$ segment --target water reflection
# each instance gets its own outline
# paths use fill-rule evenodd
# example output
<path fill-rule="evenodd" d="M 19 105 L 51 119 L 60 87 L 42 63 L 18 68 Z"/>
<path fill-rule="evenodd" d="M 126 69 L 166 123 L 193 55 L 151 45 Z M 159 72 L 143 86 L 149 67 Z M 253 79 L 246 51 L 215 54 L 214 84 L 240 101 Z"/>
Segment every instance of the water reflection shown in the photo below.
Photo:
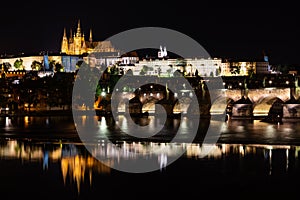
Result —
<path fill-rule="evenodd" d="M 74 121 L 78 133 L 82 141 L 90 142 L 90 141 L 94 142 L 103 139 L 108 139 L 112 141 L 122 140 L 131 141 L 163 141 L 168 142 L 172 141 L 189 142 L 193 141 L 193 137 L 196 135 L 195 141 L 199 142 L 204 140 L 209 126 L 212 130 L 216 130 L 210 136 L 214 142 L 220 134 L 220 123 L 224 122 L 210 121 L 209 118 L 201 120 L 200 124 L 196 119 L 188 119 L 186 116 L 181 119 L 173 119 L 169 118 L 165 121 L 159 117 L 151 116 L 144 118 L 133 118 L 134 122 L 142 127 L 147 125 L 147 132 L 151 133 L 152 135 L 148 137 L 139 137 L 141 133 L 136 133 L 131 123 L 128 123 L 129 116 L 121 115 L 117 116 L 115 120 L 113 117 L 96 117 L 83 115 L 85 116 L 76 116 Z M 158 131 L 158 127 L 163 127 Z M 195 128 L 199 127 L 198 130 Z"/>
<path fill-rule="evenodd" d="M 270 144 L 291 144 L 298 145 L 300 140 L 300 123 L 269 124 L 258 120 L 247 121 L 249 120 L 231 120 L 231 123 L 224 123 L 222 126 L 222 133 L 220 136 L 219 141 L 225 143 L 249 143 Z"/>
<path fill-rule="evenodd" d="M 291 145 L 274 145 L 252 144 L 231 144 L 219 143 L 214 145 L 194 143 L 188 144 L 157 143 L 151 142 L 142 143 L 138 142 L 121 142 L 117 147 L 112 145 L 104 140 L 94 145 L 94 149 L 93 156 L 87 152 L 81 143 L 76 144 L 72 143 L 47 143 L 35 142 L 28 140 L 8 140 L 1 140 L 0 147 L 0 162 L 7 160 L 22 160 L 21 164 L 39 163 L 40 167 L 47 172 L 52 173 L 49 168 L 54 167 L 53 163 L 59 163 L 61 174 L 61 181 L 66 185 L 75 184 L 79 193 L 83 184 L 92 187 L 93 181 L 93 176 L 97 176 L 105 174 L 110 174 L 112 170 L 109 166 L 113 166 L 119 164 L 125 160 L 135 161 L 139 154 L 146 156 L 155 158 L 162 173 L 168 172 L 167 162 L 169 158 L 182 151 L 182 148 L 186 153 L 179 159 L 187 159 L 186 163 L 187 167 L 182 169 L 189 170 L 189 161 L 198 160 L 198 162 L 204 162 L 211 161 L 219 163 L 221 167 L 221 171 L 231 171 L 234 163 L 239 163 L 237 173 L 249 173 L 251 167 L 259 173 L 266 175 L 281 174 L 287 174 L 291 171 L 295 171 L 300 172 L 299 165 L 299 153 L 300 147 Z M 100 154 L 106 157 L 106 162 L 99 162 L 94 156 L 98 156 Z M 210 151 L 207 155 L 203 157 L 203 153 L 208 146 L 210 147 Z M 148 152 L 150 146 L 159 151 Z M 204 167 L 197 170 L 201 171 L 208 170 Z M 165 152 L 161 153 L 160 148 L 165 148 Z M 197 174 L 197 171 L 192 172 Z"/>
<path fill-rule="evenodd" d="M 80 191 L 80 185 L 85 182 L 85 179 L 88 178 L 91 185 L 92 183 L 92 173 L 105 174 L 109 174 L 110 170 L 109 163 L 104 163 L 100 162 L 86 152 L 82 144 L 70 143 L 52 143 L 34 142 L 30 140 L 14 140 L 8 139 L 6 140 L 0 140 L 0 161 L 11 160 L 20 160 L 23 164 L 27 163 L 40 163 L 40 167 L 45 171 L 48 171 L 50 165 L 51 167 L 51 163 L 60 163 L 61 169 L 62 177 L 64 184 L 76 184 L 78 192 Z M 85 176 L 88 174 L 88 177 Z"/>
<path fill-rule="evenodd" d="M 109 174 L 111 168 L 107 166 L 110 164 L 100 162 L 92 157 L 93 156 L 73 155 L 75 156 L 66 157 L 62 157 L 61 160 L 61 168 L 63 179 L 64 184 L 69 184 L 76 183 L 78 193 L 79 191 L 80 193 L 80 187 L 85 181 L 86 174 L 88 174 L 88 177 L 89 185 L 92 186 L 92 175 L 93 173 L 104 174 Z"/>
<path fill-rule="evenodd" d="M 78 135 L 75 128 L 74 122 L 72 116 L 14 116 L 10 117 L 0 117 L 0 137 L 5 138 L 26 138 L 44 140 L 54 139 L 57 140 L 63 139 L 63 140 L 67 139 L 71 139 L 74 141 L 78 141 Z"/>
<path fill-rule="evenodd" d="M 25 187 L 30 190 L 33 186 L 27 185 L 27 181 L 22 181 L 24 176 L 36 181 L 40 191 L 49 184 L 42 181 L 46 177 L 50 177 L 54 186 L 63 186 L 52 191 L 65 191 L 65 188 L 70 188 L 77 194 L 82 194 L 94 190 L 95 194 L 100 194 L 99 188 L 103 188 L 113 192 L 116 186 L 119 191 L 128 184 L 127 180 L 135 179 L 131 183 L 138 188 L 141 182 L 147 184 L 148 178 L 154 176 L 160 186 L 164 186 L 164 181 L 171 186 L 186 186 L 187 191 L 192 186 L 186 184 L 191 180 L 203 180 L 203 185 L 212 183 L 208 186 L 217 186 L 229 189 L 234 184 L 243 186 L 247 185 L 244 180 L 250 180 L 250 191 L 254 185 L 264 186 L 276 180 L 272 186 L 279 188 L 277 184 L 281 183 L 285 185 L 300 177 L 300 160 L 299 156 L 300 123 L 269 124 L 256 120 L 251 121 L 241 120 L 232 120 L 228 123 L 213 120 L 203 121 L 199 124 L 199 134 L 193 143 L 169 142 L 177 131 L 179 124 L 184 127 L 179 134 L 184 138 L 193 126 L 193 121 L 183 118 L 181 122 L 177 119 L 167 121 L 163 130 L 149 140 L 133 140 L 121 130 L 119 126 L 126 130 L 126 119 L 120 116 L 116 121 L 109 117 L 94 118 L 82 117 L 80 123 L 94 125 L 95 132 L 86 133 L 93 137 L 87 143 L 92 150 L 88 152 L 80 140 L 75 139 L 74 126 L 72 117 L 38 117 L 27 116 L 16 118 L 0 118 L 0 170 L 1 184 L 11 186 L 13 192 L 20 187 Z M 152 159 L 158 170 L 148 176 L 127 174 L 115 170 L 115 167 L 125 162 L 134 162 L 141 157 L 145 159 Z M 217 127 L 221 124 L 222 133 L 216 144 L 202 144 L 208 126 Z M 170 165 L 167 163 L 183 151 L 185 152 L 180 158 Z M 231 183 L 230 187 L 224 186 L 223 182 Z M 216 131 L 216 135 L 209 135 L 210 138 L 220 135 Z M 18 182 L 10 185 L 12 179 Z M 194 185 L 194 189 L 198 189 L 198 185 Z M 98 157 L 104 158 L 99 162 Z M 161 123 L 158 119 L 155 123 Z M 21 173 L 20 178 L 16 175 Z M 149 120 L 156 120 L 150 117 Z"/>

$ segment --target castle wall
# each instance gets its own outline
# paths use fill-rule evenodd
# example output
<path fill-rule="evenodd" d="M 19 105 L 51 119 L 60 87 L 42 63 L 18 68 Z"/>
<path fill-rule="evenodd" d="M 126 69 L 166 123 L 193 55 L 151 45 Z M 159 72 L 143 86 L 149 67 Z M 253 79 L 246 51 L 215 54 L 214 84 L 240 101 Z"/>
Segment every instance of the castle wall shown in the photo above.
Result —
<path fill-rule="evenodd" d="M 31 65 L 33 61 L 43 62 L 43 56 L 30 56 L 26 57 L 22 57 L 10 58 L 6 58 L 0 59 L 0 63 L 6 63 L 6 62 L 11 64 L 12 68 L 12 70 L 17 70 L 14 68 L 14 64 L 16 60 L 21 59 L 23 60 L 23 65 L 25 70 L 32 70 Z"/>

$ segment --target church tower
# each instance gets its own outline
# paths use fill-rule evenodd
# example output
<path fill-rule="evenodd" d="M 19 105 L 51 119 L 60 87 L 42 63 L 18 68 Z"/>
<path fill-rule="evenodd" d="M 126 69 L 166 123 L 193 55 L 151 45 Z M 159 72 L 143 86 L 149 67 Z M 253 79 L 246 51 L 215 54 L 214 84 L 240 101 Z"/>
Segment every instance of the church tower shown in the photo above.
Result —
<path fill-rule="evenodd" d="M 66 34 L 66 29 L 64 29 L 64 32 L 62 42 L 61 49 L 61 53 L 68 53 L 68 40 Z"/>
<path fill-rule="evenodd" d="M 113 47 L 110 41 L 93 41 L 92 30 L 91 28 L 89 32 L 89 36 L 88 40 L 85 40 L 85 35 L 81 28 L 80 20 L 78 20 L 77 26 L 73 31 L 71 27 L 70 32 L 70 37 L 68 38 L 67 36 L 66 29 L 64 29 L 63 37 L 61 45 L 61 53 L 65 53 L 69 55 L 81 55 L 87 53 L 93 52 L 94 48 L 97 46 L 102 46 L 96 51 L 103 52 L 111 52 L 116 51 Z"/>
<path fill-rule="evenodd" d="M 78 23 L 77 30 L 76 34 L 74 38 L 74 52 L 75 50 L 74 54 L 76 55 L 80 55 L 81 53 L 82 42 L 81 31 L 80 24 L 80 20 L 78 20 Z"/>
<path fill-rule="evenodd" d="M 83 32 L 82 37 L 82 43 L 81 50 L 81 54 L 85 53 L 87 48 L 85 40 L 85 36 Z"/>

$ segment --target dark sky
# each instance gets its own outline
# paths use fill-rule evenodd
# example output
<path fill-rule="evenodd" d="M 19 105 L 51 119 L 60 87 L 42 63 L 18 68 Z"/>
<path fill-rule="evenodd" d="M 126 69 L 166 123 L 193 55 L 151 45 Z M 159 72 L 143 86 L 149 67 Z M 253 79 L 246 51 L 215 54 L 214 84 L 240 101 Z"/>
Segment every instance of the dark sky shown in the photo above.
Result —
<path fill-rule="evenodd" d="M 129 1 L 96 1 L 42 1 L 38 4 L 27 2 L 7 2 L 8 6 L 1 6 L 0 17 L 0 54 L 33 53 L 44 51 L 59 52 L 64 27 L 76 29 L 78 19 L 80 19 L 83 31 L 87 37 L 92 27 L 94 40 L 104 40 L 113 35 L 132 28 L 147 26 L 154 26 L 174 29 L 193 38 L 206 49 L 211 56 L 227 58 L 256 58 L 261 57 L 264 50 L 269 56 L 270 62 L 274 64 L 300 64 L 300 56 L 299 52 L 300 42 L 300 13 L 295 5 L 285 3 L 285 4 L 270 5 L 266 3 L 251 4 L 243 1 L 243 5 L 231 4 L 222 5 L 218 3 L 203 3 L 203 1 L 139 1 L 135 2 Z"/>

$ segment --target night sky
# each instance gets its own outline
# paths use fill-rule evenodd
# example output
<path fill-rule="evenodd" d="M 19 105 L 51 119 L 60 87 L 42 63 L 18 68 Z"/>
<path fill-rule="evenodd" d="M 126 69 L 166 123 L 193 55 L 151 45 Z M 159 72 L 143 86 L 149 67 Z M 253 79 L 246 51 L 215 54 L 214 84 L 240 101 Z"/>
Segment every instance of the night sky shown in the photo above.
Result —
<path fill-rule="evenodd" d="M 269 54 L 270 64 L 300 64 L 299 54 L 300 38 L 300 13 L 295 5 L 288 4 L 280 5 L 271 5 L 259 3 L 254 5 L 244 2 L 243 5 L 230 4 L 225 5 L 192 1 L 139 1 L 132 3 L 125 1 L 121 3 L 114 1 L 83 1 L 79 2 L 73 1 L 41 1 L 37 4 L 25 2 L 7 2 L 7 6 L 1 6 L 0 17 L 0 54 L 35 53 L 42 51 L 59 52 L 64 28 L 76 30 L 78 18 L 80 19 L 82 28 L 88 40 L 89 29 L 92 28 L 94 41 L 104 40 L 113 35 L 129 29 L 146 26 L 152 26 L 168 28 L 179 31 L 194 39 L 205 48 L 212 57 L 233 58 L 247 59 L 252 58 L 261 58 L 263 51 Z"/>

